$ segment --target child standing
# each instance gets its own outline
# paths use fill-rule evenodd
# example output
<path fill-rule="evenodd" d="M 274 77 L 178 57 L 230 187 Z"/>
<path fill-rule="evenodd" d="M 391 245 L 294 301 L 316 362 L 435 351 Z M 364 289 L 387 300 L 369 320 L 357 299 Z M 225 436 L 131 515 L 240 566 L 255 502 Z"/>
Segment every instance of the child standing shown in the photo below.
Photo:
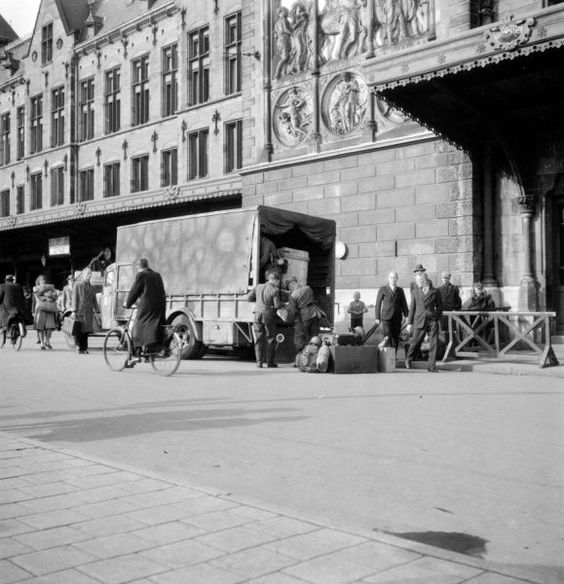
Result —
<path fill-rule="evenodd" d="M 349 306 L 348 312 L 351 316 L 351 321 L 350 325 L 351 331 L 354 331 L 356 327 L 363 327 L 363 314 L 369 311 L 368 310 L 363 301 L 360 300 L 361 294 L 356 290 L 353 294 L 353 300 Z"/>

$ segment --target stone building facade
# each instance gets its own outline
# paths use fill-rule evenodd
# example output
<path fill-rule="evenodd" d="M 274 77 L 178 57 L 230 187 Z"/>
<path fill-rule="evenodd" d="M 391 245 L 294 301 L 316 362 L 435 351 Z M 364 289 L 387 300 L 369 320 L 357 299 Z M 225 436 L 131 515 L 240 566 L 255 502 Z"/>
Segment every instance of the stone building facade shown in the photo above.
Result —
<path fill-rule="evenodd" d="M 553 309 L 564 328 L 564 170 L 562 118 L 564 3 L 545 0 L 252 0 L 221 1 L 155 0 L 43 0 L 32 38 L 7 42 L 1 53 L 0 115 L 9 114 L 12 154 L 17 147 L 19 107 L 25 108 L 25 138 L 29 141 L 37 120 L 37 96 L 43 95 L 43 149 L 4 161 L 0 168 L 3 202 L 1 222 L 0 269 L 18 269 L 26 278 L 51 266 L 54 273 L 68 268 L 64 261 L 47 255 L 45 268 L 39 263 L 47 253 L 47 239 L 71 235 L 71 259 L 79 264 L 115 238 L 116 225 L 140 220 L 236 206 L 271 205 L 335 219 L 342 252 L 336 260 L 336 318 L 343 321 L 353 290 L 360 290 L 369 305 L 391 269 L 399 272 L 400 284 L 408 288 L 414 266 L 422 262 L 435 283 L 446 269 L 466 295 L 473 281 L 483 279 L 499 304 L 522 310 Z M 56 88 L 64 88 L 64 140 L 52 145 L 55 93 Z M 45 196 L 42 209 L 31 209 L 30 191 L 42 175 Z M 59 201 L 52 193 L 54 172 L 63 182 Z M 109 104 L 120 101 L 120 121 L 117 128 Z M 41 62 L 50 37 L 53 54 L 51 62 Z M 172 77 L 177 101 L 169 102 Z M 24 209 L 17 201 L 23 191 Z"/>

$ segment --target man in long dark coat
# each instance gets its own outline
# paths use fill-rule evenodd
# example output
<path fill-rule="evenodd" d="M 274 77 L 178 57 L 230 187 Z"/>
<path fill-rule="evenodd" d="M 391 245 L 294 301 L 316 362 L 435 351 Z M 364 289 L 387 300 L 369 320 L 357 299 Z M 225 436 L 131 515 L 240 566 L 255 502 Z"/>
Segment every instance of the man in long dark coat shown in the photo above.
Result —
<path fill-rule="evenodd" d="M 405 365 L 407 369 L 411 369 L 411 363 L 415 354 L 419 349 L 427 333 L 429 337 L 429 346 L 428 371 L 436 372 L 436 361 L 439 323 L 442 313 L 442 307 L 440 294 L 432 285 L 426 274 L 417 274 L 416 279 L 416 287 L 412 294 L 408 318 L 408 333 L 413 329 L 413 337 L 406 358 Z"/>
<path fill-rule="evenodd" d="M 163 345 L 163 326 L 166 321 L 166 294 L 161 274 L 149 268 L 148 260 L 142 257 L 139 261 L 139 270 L 125 304 L 126 308 L 131 308 L 132 304 L 137 303 L 137 309 L 135 325 L 133 332 L 133 343 L 136 349 L 145 347 L 150 351 L 157 350 Z"/>
<path fill-rule="evenodd" d="M 382 324 L 384 335 L 388 337 L 392 346 L 397 350 L 401 331 L 402 316 L 408 316 L 408 307 L 404 291 L 401 287 L 397 286 L 398 276 L 396 272 L 391 272 L 388 277 L 388 285 L 381 287 L 378 292 L 375 309 L 375 317 Z"/>
<path fill-rule="evenodd" d="M 92 272 L 90 268 L 85 268 L 82 272 L 79 281 L 73 286 L 71 300 L 71 315 L 77 319 L 80 323 L 80 331 L 76 336 L 77 354 L 88 354 L 88 340 L 89 334 L 95 332 L 94 324 L 95 314 L 99 309 L 95 291 L 90 282 L 92 276 Z"/>
<path fill-rule="evenodd" d="M 0 285 L 0 328 L 2 332 L 0 342 L 2 346 L 5 342 L 6 330 L 11 320 L 16 317 L 20 317 L 21 322 L 24 323 L 26 319 L 26 311 L 25 300 L 22 287 L 15 282 L 15 276 L 11 275 L 6 275 L 4 284 Z M 23 327 L 24 335 L 25 337 L 25 327 Z"/>

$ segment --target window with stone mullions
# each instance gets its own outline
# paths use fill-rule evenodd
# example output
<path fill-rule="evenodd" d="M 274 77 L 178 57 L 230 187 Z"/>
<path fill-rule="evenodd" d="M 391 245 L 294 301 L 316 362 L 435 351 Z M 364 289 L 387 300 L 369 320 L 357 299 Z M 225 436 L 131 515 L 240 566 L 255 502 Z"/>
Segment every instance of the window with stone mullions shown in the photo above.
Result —
<path fill-rule="evenodd" d="M 225 18 L 225 93 L 228 95 L 241 91 L 241 13 L 239 12 Z"/>
<path fill-rule="evenodd" d="M 10 163 L 10 113 L 8 112 L 1 115 L 0 120 L 0 165 L 5 165 Z"/>
<path fill-rule="evenodd" d="M 83 141 L 94 138 L 94 114 L 95 110 L 94 105 L 94 78 L 80 82 L 80 100 L 79 104 L 80 116 L 80 140 Z"/>
<path fill-rule="evenodd" d="M 25 209 L 25 189 L 24 185 L 19 185 L 16 189 L 16 214 L 20 214 L 24 213 Z"/>
<path fill-rule="evenodd" d="M 236 120 L 238 121 L 230 122 L 225 124 L 225 173 L 233 172 L 233 171 L 242 167 L 242 120 Z"/>
<path fill-rule="evenodd" d="M 37 210 L 42 208 L 42 174 L 40 171 L 39 173 L 35 173 L 30 176 L 30 211 Z"/>
<path fill-rule="evenodd" d="M 20 160 L 25 156 L 25 110 L 24 106 L 19 106 L 16 111 L 17 135 L 17 159 Z"/>
<path fill-rule="evenodd" d="M 64 168 L 61 166 L 51 170 L 51 206 L 56 206 L 64 204 Z"/>
<path fill-rule="evenodd" d="M 64 145 L 64 130 L 65 126 L 64 113 L 65 97 L 64 92 L 64 88 L 60 87 L 52 91 L 52 112 L 51 135 L 51 146 L 54 147 Z"/>
<path fill-rule="evenodd" d="M 53 24 L 51 23 L 42 27 L 41 48 L 41 56 L 42 64 L 44 65 L 52 61 L 53 47 Z"/>
<path fill-rule="evenodd" d="M 120 193 L 120 162 L 115 162 L 104 165 L 104 197 L 109 197 L 118 196 Z"/>
<path fill-rule="evenodd" d="M 135 126 L 147 123 L 149 119 L 149 56 L 144 56 L 132 62 L 132 77 L 133 81 L 132 88 L 132 125 Z"/>
<path fill-rule="evenodd" d="M 30 138 L 30 153 L 33 154 L 42 151 L 42 134 L 43 128 L 42 124 L 43 106 L 42 96 L 41 94 L 31 99 L 31 103 Z"/>
<path fill-rule="evenodd" d="M 162 98 L 162 116 L 166 117 L 174 114 L 177 108 L 177 92 L 178 94 L 177 83 L 178 57 L 177 43 L 163 49 L 162 54 L 162 69 L 163 73 L 162 88 L 163 93 Z"/>
<path fill-rule="evenodd" d="M 148 190 L 149 186 L 149 179 L 148 168 L 149 158 L 148 154 L 143 156 L 132 158 L 131 183 L 131 192 L 138 192 Z"/>
<path fill-rule="evenodd" d="M 115 68 L 105 72 L 105 86 L 104 90 L 105 98 L 104 104 L 105 114 L 105 133 L 108 134 L 119 131 L 121 126 L 121 98 L 120 75 L 120 68 Z"/>
<path fill-rule="evenodd" d="M 200 103 L 204 103 L 209 100 L 210 86 L 210 54 L 209 27 L 204 27 L 197 30 L 190 32 L 188 36 L 189 44 L 188 80 L 189 84 L 189 105 L 194 105 Z"/>
<path fill-rule="evenodd" d="M 0 192 L 0 217 L 9 217 L 10 213 L 10 191 L 11 190 L 7 189 Z"/>
<path fill-rule="evenodd" d="M 205 129 L 196 132 L 190 133 L 188 138 L 189 146 L 189 180 L 206 177 L 208 173 L 208 142 L 209 130 Z"/>
<path fill-rule="evenodd" d="M 161 186 L 165 187 L 167 186 L 176 185 L 178 182 L 177 177 L 178 173 L 177 156 L 177 148 L 167 149 L 162 151 L 161 172 Z"/>
<path fill-rule="evenodd" d="M 90 168 L 80 171 L 79 176 L 79 193 L 80 201 L 88 201 L 94 199 L 94 168 Z"/>

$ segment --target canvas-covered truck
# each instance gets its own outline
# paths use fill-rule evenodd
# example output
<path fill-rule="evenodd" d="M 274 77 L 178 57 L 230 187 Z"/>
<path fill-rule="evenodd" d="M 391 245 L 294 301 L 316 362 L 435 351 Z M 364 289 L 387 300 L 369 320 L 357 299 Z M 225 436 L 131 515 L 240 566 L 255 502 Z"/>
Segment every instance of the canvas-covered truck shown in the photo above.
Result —
<path fill-rule="evenodd" d="M 116 261 L 106 272 L 100 304 L 103 330 L 129 318 L 129 312 L 123 305 L 136 274 L 138 259 L 146 256 L 152 268 L 161 273 L 167 294 L 167 323 L 172 324 L 183 340 L 183 357 L 192 359 L 202 357 L 209 347 L 244 349 L 253 346 L 252 327 L 254 304 L 247 301 L 248 292 L 264 279 L 264 267 L 261 263 L 261 238 L 272 241 L 282 257 L 287 257 L 286 270 L 282 277 L 283 281 L 294 275 L 312 287 L 318 304 L 326 312 L 329 322 L 333 323 L 334 291 L 334 251 L 336 228 L 334 221 L 276 208 L 256 207 L 162 219 L 118 227 L 117 233 Z M 287 339 L 292 340 L 292 329 L 279 322 Z"/>

